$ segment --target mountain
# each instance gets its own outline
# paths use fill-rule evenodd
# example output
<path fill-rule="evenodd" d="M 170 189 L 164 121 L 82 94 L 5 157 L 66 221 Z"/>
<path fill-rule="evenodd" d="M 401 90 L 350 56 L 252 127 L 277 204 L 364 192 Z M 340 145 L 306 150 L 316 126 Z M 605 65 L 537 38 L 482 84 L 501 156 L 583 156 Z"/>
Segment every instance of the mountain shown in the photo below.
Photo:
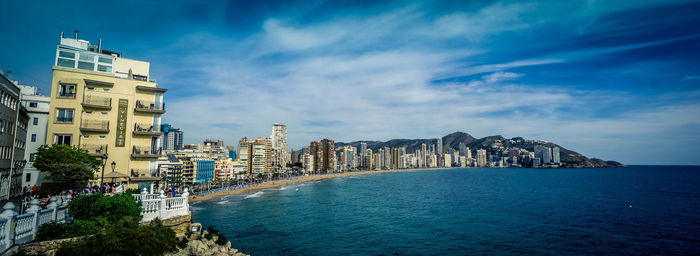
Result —
<path fill-rule="evenodd" d="M 483 137 L 478 139 L 464 132 L 455 132 L 442 137 L 444 150 L 451 148 L 455 150 L 459 150 L 459 144 L 463 143 L 473 151 L 477 149 L 484 149 L 493 154 L 502 154 L 513 148 L 519 148 L 534 152 L 534 145 L 541 145 L 552 148 L 559 147 L 561 161 L 565 167 L 576 168 L 624 167 L 625 165 L 615 161 L 606 161 L 595 158 L 588 158 L 576 152 L 550 142 L 531 140 L 527 140 L 521 137 L 507 139 L 500 135 Z M 411 153 L 420 148 L 423 143 L 427 145 L 436 144 L 437 138 L 431 139 L 393 139 L 385 142 L 377 141 L 357 141 L 348 143 L 338 142 L 334 143 L 336 147 L 342 147 L 348 145 L 355 147 L 360 148 L 360 143 L 367 142 L 367 147 L 375 151 L 383 147 L 395 148 L 402 147 L 406 147 L 406 152 Z"/>

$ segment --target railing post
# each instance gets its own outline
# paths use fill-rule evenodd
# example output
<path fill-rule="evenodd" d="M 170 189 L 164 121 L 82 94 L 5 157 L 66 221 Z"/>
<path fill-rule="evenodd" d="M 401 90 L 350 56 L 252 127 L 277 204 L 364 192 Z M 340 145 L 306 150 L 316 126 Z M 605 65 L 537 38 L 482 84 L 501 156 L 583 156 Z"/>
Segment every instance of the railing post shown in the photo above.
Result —
<path fill-rule="evenodd" d="M 52 221 L 57 221 L 57 210 L 58 204 L 56 203 L 57 199 L 57 196 L 53 196 L 52 198 L 51 196 L 50 202 L 47 206 L 47 209 L 51 209 L 52 210 L 52 214 L 51 216 Z"/>
<path fill-rule="evenodd" d="M 12 202 L 7 202 L 3 207 L 3 211 L 0 215 L 0 218 L 4 218 L 7 219 L 5 230 L 0 231 L 5 233 L 5 242 L 6 248 L 2 248 L 5 249 L 10 248 L 13 244 L 14 238 L 13 240 L 14 234 L 14 226 L 17 222 L 14 222 L 14 217 L 18 214 L 14 211 L 15 207 Z"/>
<path fill-rule="evenodd" d="M 33 213 L 35 214 L 33 219 L 32 226 L 32 241 L 34 238 L 38 230 L 39 215 L 39 211 L 42 209 L 39 206 L 40 203 L 38 199 L 35 198 L 29 202 L 30 206 L 26 211 L 28 213 Z"/>
<path fill-rule="evenodd" d="M 146 204 L 145 202 L 147 198 L 146 197 L 148 193 L 147 189 L 145 188 L 143 188 L 143 190 L 141 192 L 142 211 L 142 215 L 146 214 L 145 213 L 146 208 Z"/>
<path fill-rule="evenodd" d="M 185 212 L 188 213 L 189 213 L 189 206 L 188 199 L 189 193 L 188 188 L 185 188 L 183 194 L 182 192 L 181 196 L 184 197 L 184 202 Z"/>
<path fill-rule="evenodd" d="M 160 220 L 164 220 L 165 211 L 166 207 L 166 197 L 163 190 L 160 191 L 159 206 L 160 204 L 159 211 L 159 216 Z"/>

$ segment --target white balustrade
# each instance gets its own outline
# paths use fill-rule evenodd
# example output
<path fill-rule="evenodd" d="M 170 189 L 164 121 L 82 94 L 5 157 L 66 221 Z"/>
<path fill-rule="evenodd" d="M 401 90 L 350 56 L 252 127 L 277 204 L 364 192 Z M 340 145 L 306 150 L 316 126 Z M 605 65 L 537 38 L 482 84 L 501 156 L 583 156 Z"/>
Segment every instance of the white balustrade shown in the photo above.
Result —
<path fill-rule="evenodd" d="M 21 244 L 29 242 L 35 238 L 38 228 L 42 225 L 51 222 L 66 222 L 68 216 L 67 212 L 68 208 L 67 204 L 70 199 L 66 197 L 62 201 L 62 205 L 58 205 L 56 197 L 52 197 L 47 208 L 42 210 L 39 206 L 39 200 L 35 199 L 30 202 L 30 207 L 27 208 L 26 213 L 19 215 L 14 211 L 15 207 L 12 202 L 8 202 L 3 205 L 3 210 L 0 214 L 0 252 L 4 251 L 16 244 Z"/>
<path fill-rule="evenodd" d="M 158 194 L 149 194 L 145 188 L 141 194 L 133 195 L 135 199 L 140 200 L 142 207 L 143 222 L 153 221 L 156 218 L 163 220 L 175 217 L 190 215 L 188 200 L 189 193 L 187 189 L 185 189 L 184 193 L 176 197 L 166 197 L 163 191 Z"/>

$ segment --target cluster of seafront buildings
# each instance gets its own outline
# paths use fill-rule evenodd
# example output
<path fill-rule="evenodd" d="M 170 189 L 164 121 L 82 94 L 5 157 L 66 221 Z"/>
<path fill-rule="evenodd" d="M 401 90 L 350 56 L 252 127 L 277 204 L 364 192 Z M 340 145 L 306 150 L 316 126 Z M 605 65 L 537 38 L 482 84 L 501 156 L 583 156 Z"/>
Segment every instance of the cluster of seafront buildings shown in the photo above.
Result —
<path fill-rule="evenodd" d="M 104 49 L 101 40 L 96 44 L 80 39 L 76 30 L 75 38 L 69 38 L 61 34 L 52 71 L 51 91 L 45 96 L 34 86 L 23 85 L 8 78 L 9 74 L 0 71 L 0 200 L 18 196 L 32 186 L 52 184 L 50 180 L 33 166 L 37 150 L 42 145 L 71 145 L 85 150 L 93 156 L 102 160 L 103 170 L 92 183 L 106 182 L 125 184 L 129 187 L 142 189 L 164 181 L 169 184 L 184 186 L 197 183 L 248 178 L 272 177 L 279 175 L 408 168 L 457 167 L 555 166 L 559 164 L 559 148 L 536 147 L 533 153 L 519 148 L 495 153 L 483 149 L 471 150 L 461 143 L 457 149 L 444 149 L 440 138 L 409 153 L 406 148 L 380 148 L 373 151 L 361 142 L 360 149 L 350 146 L 335 147 L 333 140 L 312 141 L 309 146 L 297 151 L 289 151 L 287 145 L 287 127 L 281 124 L 273 124 L 270 137 L 249 139 L 243 136 L 236 147 L 224 145 L 223 141 L 206 140 L 200 144 L 183 144 L 184 131 L 162 122 L 161 116 L 166 113 L 164 95 L 167 89 L 159 87 L 155 79 L 150 76 L 150 63 L 124 57 L 120 52 Z"/>
<path fill-rule="evenodd" d="M 408 152 L 407 147 L 382 147 L 375 150 L 368 148 L 367 142 L 360 142 L 360 148 L 348 145 L 335 148 L 333 141 L 327 139 L 317 142 L 312 142 L 308 148 L 304 148 L 300 151 L 291 153 L 293 161 L 301 162 L 305 171 L 310 173 L 339 172 L 357 170 L 378 170 L 416 168 L 484 167 L 559 167 L 561 164 L 559 148 L 536 145 L 533 152 L 519 148 L 513 148 L 495 147 L 490 150 L 482 149 L 471 150 L 465 143 L 459 143 L 458 148 L 445 147 L 441 138 L 437 138 L 434 143 L 424 143 L 412 152 Z"/>

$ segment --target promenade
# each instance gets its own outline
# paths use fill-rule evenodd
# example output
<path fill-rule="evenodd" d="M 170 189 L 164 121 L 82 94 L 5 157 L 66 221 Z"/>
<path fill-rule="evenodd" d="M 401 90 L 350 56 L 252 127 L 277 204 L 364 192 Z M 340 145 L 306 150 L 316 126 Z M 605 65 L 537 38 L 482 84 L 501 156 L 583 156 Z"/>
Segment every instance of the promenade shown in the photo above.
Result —
<path fill-rule="evenodd" d="M 252 193 L 258 191 L 266 189 L 276 188 L 291 184 L 307 182 L 326 179 L 353 176 L 358 175 L 379 174 L 384 173 L 403 172 L 439 169 L 441 168 L 413 168 L 411 169 L 398 169 L 374 171 L 360 171 L 324 174 L 320 174 L 305 176 L 296 176 L 285 179 L 266 181 L 255 184 L 234 186 L 223 188 L 211 189 L 213 190 L 196 192 L 189 196 L 189 202 L 192 203 L 220 198 L 231 195 Z"/>

